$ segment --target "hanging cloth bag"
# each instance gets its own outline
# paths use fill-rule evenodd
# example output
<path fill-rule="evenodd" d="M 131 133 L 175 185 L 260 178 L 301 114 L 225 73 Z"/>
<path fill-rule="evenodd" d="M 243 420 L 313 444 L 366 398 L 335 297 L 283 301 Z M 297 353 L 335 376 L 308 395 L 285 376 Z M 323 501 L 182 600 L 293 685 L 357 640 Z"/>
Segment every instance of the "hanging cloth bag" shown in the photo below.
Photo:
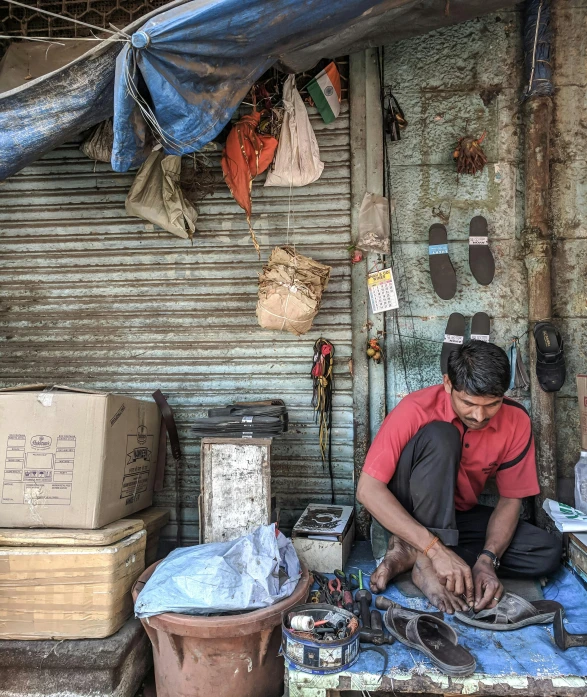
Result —
<path fill-rule="evenodd" d="M 128 214 L 144 219 L 181 238 L 191 237 L 195 230 L 197 211 L 184 197 L 180 186 L 181 164 L 181 156 L 166 155 L 159 145 L 151 154 L 139 170 L 127 196 L 125 207 Z"/>
<path fill-rule="evenodd" d="M 283 91 L 284 116 L 277 151 L 273 168 L 269 171 L 266 179 L 265 186 L 300 187 L 314 182 L 320 178 L 324 168 L 324 164 L 320 159 L 319 147 L 303 101 L 296 87 L 294 75 L 289 75 L 284 84 Z"/>

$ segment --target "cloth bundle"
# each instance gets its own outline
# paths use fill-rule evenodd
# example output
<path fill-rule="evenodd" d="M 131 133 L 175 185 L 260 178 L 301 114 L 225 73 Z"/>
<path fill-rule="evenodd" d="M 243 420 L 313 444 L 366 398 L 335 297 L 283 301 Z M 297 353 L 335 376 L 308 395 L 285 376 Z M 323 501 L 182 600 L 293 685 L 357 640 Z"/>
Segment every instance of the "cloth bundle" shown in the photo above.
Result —
<path fill-rule="evenodd" d="M 328 284 L 331 268 L 302 255 L 297 254 L 292 246 L 274 248 L 267 263 L 259 277 L 258 303 L 256 312 L 259 324 L 263 328 L 288 331 L 298 336 L 307 333 L 312 326 L 313 320 L 319 311 L 323 292 Z"/>
<path fill-rule="evenodd" d="M 288 412 L 282 399 L 234 404 L 223 408 L 209 409 L 207 418 L 196 419 L 192 428 L 193 433 L 198 437 L 212 437 L 221 436 L 235 438 L 270 438 L 278 436 L 288 430 Z"/>

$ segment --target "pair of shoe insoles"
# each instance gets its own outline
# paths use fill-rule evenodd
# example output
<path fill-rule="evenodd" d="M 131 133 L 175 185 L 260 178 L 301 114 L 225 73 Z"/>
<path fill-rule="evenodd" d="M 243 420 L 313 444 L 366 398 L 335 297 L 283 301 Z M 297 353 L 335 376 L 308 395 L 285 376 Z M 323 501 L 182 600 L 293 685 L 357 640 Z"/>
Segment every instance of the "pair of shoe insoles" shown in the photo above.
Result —
<path fill-rule="evenodd" d="M 443 375 L 447 373 L 448 361 L 450 354 L 464 342 L 465 328 L 465 319 L 463 315 L 459 313 L 452 313 L 447 323 L 440 361 L 441 365 L 441 371 Z M 485 312 L 478 312 L 473 317 L 471 325 L 471 340 L 475 340 L 489 342 L 490 334 L 490 318 Z"/>
<path fill-rule="evenodd" d="M 451 262 L 448 251 L 447 234 L 445 226 L 441 224 L 433 224 L 429 230 L 429 265 L 432 282 L 435 292 L 441 299 L 448 300 L 453 298 L 456 292 L 457 284 L 456 274 Z M 488 245 L 488 228 L 486 219 L 481 216 L 476 216 L 470 221 L 469 242 L 469 263 L 471 271 L 479 284 L 488 285 L 493 281 L 495 270 L 495 263 L 490 249 Z"/>

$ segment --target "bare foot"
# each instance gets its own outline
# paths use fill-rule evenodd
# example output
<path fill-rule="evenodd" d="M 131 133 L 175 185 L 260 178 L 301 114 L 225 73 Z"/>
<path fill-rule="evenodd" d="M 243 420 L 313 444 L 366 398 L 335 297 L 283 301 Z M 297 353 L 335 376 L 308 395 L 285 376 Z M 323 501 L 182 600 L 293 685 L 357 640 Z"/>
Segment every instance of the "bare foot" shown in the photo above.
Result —
<path fill-rule="evenodd" d="M 392 535 L 384 558 L 370 578 L 370 586 L 373 593 L 380 593 L 384 591 L 391 580 L 396 576 L 411 569 L 416 559 L 417 550 L 396 536 Z"/>
<path fill-rule="evenodd" d="M 443 612 L 452 614 L 456 611 L 467 611 L 469 607 L 463 598 L 458 597 L 446 589 L 439 581 L 429 559 L 422 554 L 418 554 L 412 572 L 412 581 L 424 594 L 433 605 Z"/>

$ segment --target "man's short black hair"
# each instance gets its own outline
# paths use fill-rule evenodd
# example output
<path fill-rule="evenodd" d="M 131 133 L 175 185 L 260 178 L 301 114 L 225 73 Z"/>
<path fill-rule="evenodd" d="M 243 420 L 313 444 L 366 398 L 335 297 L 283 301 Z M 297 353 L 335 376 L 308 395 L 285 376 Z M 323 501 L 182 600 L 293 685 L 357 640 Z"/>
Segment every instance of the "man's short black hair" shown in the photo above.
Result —
<path fill-rule="evenodd" d="M 447 373 L 453 388 L 459 392 L 464 392 L 472 396 L 489 396 L 502 397 L 509 388 L 510 380 L 510 364 L 507 355 L 503 349 L 494 344 L 476 340 L 472 340 L 456 348 L 449 356 Z"/>

